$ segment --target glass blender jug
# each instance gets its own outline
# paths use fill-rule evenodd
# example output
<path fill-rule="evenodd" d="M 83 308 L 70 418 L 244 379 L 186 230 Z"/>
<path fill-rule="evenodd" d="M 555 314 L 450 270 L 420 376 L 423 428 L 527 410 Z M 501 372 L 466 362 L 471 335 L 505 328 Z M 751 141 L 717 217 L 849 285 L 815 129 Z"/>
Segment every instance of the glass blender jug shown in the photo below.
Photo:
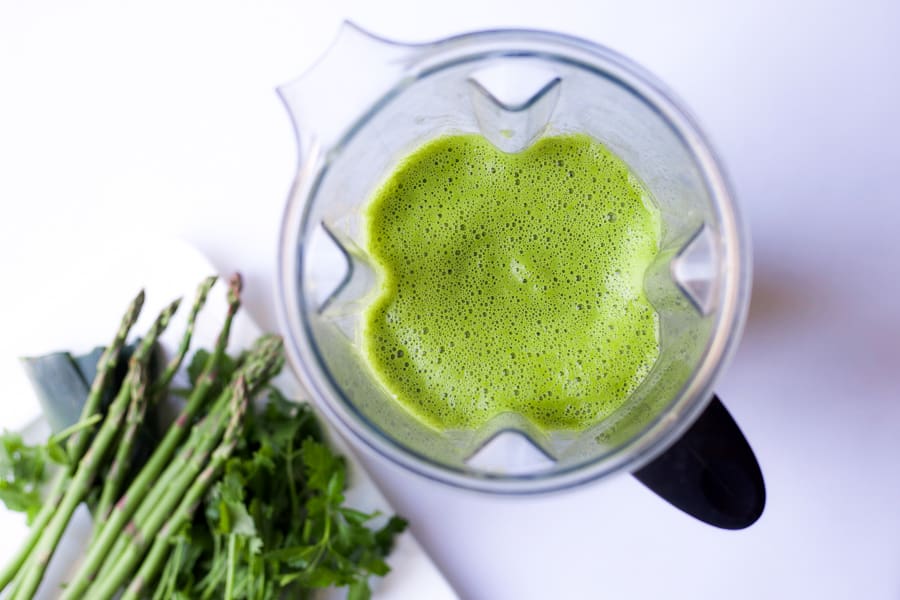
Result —
<path fill-rule="evenodd" d="M 347 23 L 326 55 L 300 78 L 278 89 L 294 122 L 301 162 L 283 218 L 280 246 L 278 300 L 290 362 L 328 417 L 346 434 L 393 461 L 421 475 L 464 488 L 497 493 L 527 493 L 555 490 L 627 470 L 676 506 L 711 524 L 728 528 L 747 527 L 761 515 L 765 494 L 761 473 L 749 445 L 711 389 L 737 342 L 749 300 L 750 262 L 748 242 L 721 167 L 694 121 L 655 77 L 614 52 L 590 42 L 551 32 L 508 30 L 477 32 L 419 45 L 399 44 L 373 36 Z M 361 315 L 378 290 L 378 277 L 361 242 L 363 208 L 399 160 L 430 139 L 450 133 L 478 133 L 504 152 L 519 152 L 544 135 L 583 132 L 604 144 L 625 161 L 654 197 L 664 221 L 660 250 L 644 279 L 645 293 L 660 317 L 660 355 L 650 373 L 617 411 L 585 431 L 541 431 L 518 414 L 502 413 L 477 430 L 435 431 L 410 415 L 378 381 L 361 353 Z"/>

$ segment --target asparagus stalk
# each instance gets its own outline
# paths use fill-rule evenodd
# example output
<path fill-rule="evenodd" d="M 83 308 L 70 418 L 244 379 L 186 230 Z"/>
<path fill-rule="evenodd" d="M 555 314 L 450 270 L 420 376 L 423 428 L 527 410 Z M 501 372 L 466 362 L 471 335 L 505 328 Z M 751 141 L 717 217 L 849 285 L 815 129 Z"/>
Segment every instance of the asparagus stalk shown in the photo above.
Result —
<path fill-rule="evenodd" d="M 72 467 L 59 473 L 52 484 L 47 500 L 34 520 L 28 537 L 19 552 L 0 574 L 0 592 L 6 587 L 19 571 L 33 549 L 45 528 L 50 521 L 65 492 L 74 467 L 83 456 L 91 431 L 81 431 L 71 437 L 67 443 L 68 453 L 71 459 Z M 129 331 L 136 321 L 144 302 L 145 295 L 142 290 L 131 302 L 112 341 L 101 356 L 97 366 L 97 374 L 93 382 L 83 409 L 80 421 L 87 419 L 97 412 L 103 395 L 110 382 Z"/>
<path fill-rule="evenodd" d="M 144 302 L 145 295 L 142 289 L 130 305 L 111 344 L 105 349 L 98 362 L 97 374 L 93 382 L 79 421 L 84 421 L 99 412 L 103 395 L 111 380 L 129 331 L 136 321 Z M 81 431 L 71 437 L 68 443 L 68 452 L 74 465 L 84 456 L 94 431 L 89 429 Z"/>
<path fill-rule="evenodd" d="M 179 301 L 175 301 L 163 310 L 132 357 L 128 375 L 119 392 L 111 404 L 107 415 L 100 429 L 79 463 L 77 469 L 47 527 L 43 530 L 23 573 L 21 583 L 12 595 L 13 599 L 29 599 L 33 597 L 59 541 L 75 509 L 88 492 L 110 446 L 116 437 L 118 427 L 127 410 L 132 390 L 136 386 L 141 370 L 145 369 L 156 340 L 165 328 L 178 306 Z"/>
<path fill-rule="evenodd" d="M 153 385 L 150 396 L 151 401 L 157 400 L 159 395 L 164 393 L 181 366 L 188 352 L 196 323 L 197 316 L 205 304 L 209 293 L 217 280 L 217 276 L 209 276 L 198 287 L 193 305 L 189 314 L 185 331 L 176 352 L 164 371 Z"/>
<path fill-rule="evenodd" d="M 188 439 L 169 465 L 157 479 L 157 483 L 152 487 L 110 549 L 104 555 L 101 569 L 95 579 L 102 580 L 109 574 L 117 559 L 110 560 L 109 557 L 119 557 L 128 545 L 128 536 L 133 535 L 139 524 L 146 523 L 160 507 L 172 488 L 176 488 L 184 481 L 189 483 L 202 467 L 212 449 L 222 435 L 225 419 L 224 414 L 233 396 L 230 390 L 222 394 L 211 409 L 209 414 L 194 427 Z"/>
<path fill-rule="evenodd" d="M 221 444 L 213 454 L 211 462 L 194 482 L 172 516 L 164 525 L 132 581 L 120 600 L 138 600 L 146 585 L 153 581 L 165 560 L 174 536 L 191 521 L 193 515 L 208 489 L 221 472 L 225 462 L 231 455 L 237 443 L 239 426 L 248 406 L 249 398 L 246 382 L 242 378 L 238 383 L 234 399 L 236 405 L 232 412 L 232 417 Z"/>
<path fill-rule="evenodd" d="M 245 366 L 235 376 L 234 382 L 239 378 L 243 378 L 252 395 L 281 369 L 283 362 L 283 347 L 281 339 L 277 336 L 268 335 L 260 338 L 254 346 Z M 159 500 L 166 492 L 164 486 L 155 485 L 150 491 L 134 515 L 134 520 L 140 520 L 146 517 L 149 511 L 153 510 Z M 192 450 L 189 446 L 184 448 L 181 454 L 167 466 L 160 479 L 166 479 L 177 476 L 184 468 L 185 461 L 189 460 Z M 222 410 L 226 409 L 234 392 L 233 382 L 229 387 L 225 389 L 209 412 L 213 415 Z M 194 428 L 193 435 L 200 426 Z"/>
<path fill-rule="evenodd" d="M 222 426 L 222 420 L 216 421 L 217 416 L 226 410 L 234 392 L 234 383 L 221 394 L 203 422 L 194 428 L 188 442 L 141 501 L 125 532 L 133 531 L 141 523 L 146 523 L 163 502 L 170 489 L 180 478 L 185 488 L 196 474 L 184 475 L 190 471 L 192 462 L 198 453 L 211 451 L 212 446 L 205 449 L 198 448 L 199 443 L 210 436 L 209 427 Z M 236 377 L 243 378 L 251 396 L 279 371 L 283 365 L 283 344 L 280 337 L 273 335 L 266 335 L 257 340 L 248 358 L 246 365 Z M 108 557 L 120 557 L 128 545 L 127 537 L 119 535 L 115 541 L 111 541 L 112 546 L 105 544 L 100 561 Z M 114 565 L 112 561 L 106 560 L 99 571 L 90 580 L 103 580 L 109 575 Z M 74 600 L 80 597 L 73 592 L 74 586 L 70 583 L 62 600 Z M 167 516 L 170 510 L 163 510 Z"/>
<path fill-rule="evenodd" d="M 98 600 L 110 600 L 131 576 L 143 557 L 150 540 L 157 538 L 154 547 L 160 547 L 149 558 L 152 562 L 147 569 L 153 576 L 166 551 L 169 539 L 187 520 L 235 447 L 239 430 L 248 400 L 247 382 L 241 375 L 233 387 L 232 399 L 228 406 L 231 413 L 230 421 L 225 425 L 226 410 L 221 411 L 217 422 L 209 428 L 215 430 L 202 441 L 197 454 L 192 457 L 189 468 L 184 471 L 167 491 L 161 503 L 156 507 L 147 521 L 126 531 L 128 547 L 121 553 L 116 555 L 114 564 L 108 576 L 100 578 L 88 591 L 87 597 Z M 137 580 L 133 597 L 137 596 L 145 578 Z"/>
<path fill-rule="evenodd" d="M 207 360 L 187 404 L 166 433 L 163 439 L 127 490 L 116 503 L 102 528 L 96 531 L 86 557 L 72 581 L 68 585 L 65 592 L 65 598 L 79 599 L 84 597 L 84 593 L 97 574 L 108 552 L 135 511 L 154 486 L 160 474 L 171 461 L 173 456 L 189 430 L 193 420 L 205 405 L 225 353 L 233 320 L 239 308 L 242 283 L 240 276 L 236 274 L 229 280 L 228 297 L 228 311 L 214 348 Z"/>
<path fill-rule="evenodd" d="M 189 348 L 197 317 L 207 299 L 209 291 L 218 279 L 214 276 L 206 279 L 198 286 L 197 292 L 189 314 L 185 330 L 178 349 L 164 371 L 153 385 L 148 394 L 145 388 L 142 394 L 133 398 L 126 420 L 126 428 L 118 445 L 115 457 L 107 473 L 100 499 L 95 515 L 93 537 L 97 535 L 104 525 L 121 490 L 133 450 L 138 430 L 143 420 L 148 404 L 157 401 L 165 391 L 180 367 Z"/>
<path fill-rule="evenodd" d="M 95 522 L 94 531 L 98 530 L 108 515 L 114 498 L 123 483 L 134 446 L 138 430 L 143 420 L 148 402 L 148 377 L 145 369 L 139 369 L 140 376 L 133 390 L 125 419 L 125 428 L 117 445 L 115 455 L 106 475 L 100 501 L 94 516 Z"/>
<path fill-rule="evenodd" d="M 234 381 L 243 378 L 251 396 L 279 372 L 283 364 L 283 345 L 280 336 L 268 335 L 260 338 L 254 346 L 245 366 L 235 376 Z M 138 521 L 145 519 L 155 508 L 166 491 L 165 486 L 156 485 L 152 488 L 135 513 L 133 520 Z M 160 479 L 170 480 L 184 471 L 186 462 L 191 458 L 192 448 L 187 447 L 166 469 Z M 218 412 L 226 409 L 234 393 L 234 382 L 219 396 L 206 420 Z M 193 436 L 202 426 L 194 427 Z M 117 555 L 114 549 L 111 555 Z M 204 434 L 201 430 L 200 435 Z"/>

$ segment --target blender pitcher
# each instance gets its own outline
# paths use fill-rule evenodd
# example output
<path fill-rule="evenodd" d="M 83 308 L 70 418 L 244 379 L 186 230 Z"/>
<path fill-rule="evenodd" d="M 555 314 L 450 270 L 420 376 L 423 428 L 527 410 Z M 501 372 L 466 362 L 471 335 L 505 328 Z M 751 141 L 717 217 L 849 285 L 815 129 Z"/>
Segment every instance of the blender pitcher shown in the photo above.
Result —
<path fill-rule="evenodd" d="M 712 525 L 736 529 L 751 525 L 762 513 L 765 497 L 763 478 L 751 449 L 711 387 L 736 344 L 749 301 L 750 261 L 747 240 L 721 167 L 694 121 L 653 76 L 614 52 L 590 42 L 550 32 L 511 30 L 477 32 L 415 46 L 377 38 L 348 23 L 325 56 L 300 78 L 278 89 L 294 121 L 301 162 L 282 222 L 278 300 L 290 361 L 326 414 L 345 433 L 413 472 L 456 486 L 493 493 L 527 493 L 555 490 L 627 470 L 670 503 Z M 378 291 L 378 277 L 362 243 L 362 209 L 401 159 L 429 140 L 451 133 L 478 133 L 503 152 L 519 152 L 545 134 L 584 133 L 599 141 L 624 161 L 652 194 L 664 220 L 660 249 L 644 280 L 645 293 L 660 317 L 660 354 L 650 373 L 617 411 L 585 431 L 542 431 L 518 414 L 503 413 L 476 430 L 436 431 L 412 417 L 377 379 L 361 353 L 362 313 Z"/>

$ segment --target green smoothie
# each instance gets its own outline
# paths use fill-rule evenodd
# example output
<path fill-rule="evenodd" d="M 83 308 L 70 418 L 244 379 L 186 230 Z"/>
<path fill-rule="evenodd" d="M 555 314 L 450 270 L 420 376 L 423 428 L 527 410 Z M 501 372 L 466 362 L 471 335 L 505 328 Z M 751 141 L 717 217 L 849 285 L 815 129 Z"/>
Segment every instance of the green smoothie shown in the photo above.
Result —
<path fill-rule="evenodd" d="M 601 144 L 582 134 L 545 137 L 520 154 L 504 154 L 479 135 L 450 135 L 430 141 L 402 160 L 365 209 L 366 246 L 380 274 L 380 292 L 366 310 L 362 334 L 364 354 L 375 375 L 399 402 L 420 421 L 438 430 L 477 428 L 501 412 L 519 413 L 544 430 L 583 430 L 617 409 L 648 373 L 659 354 L 659 318 L 643 292 L 643 276 L 659 249 L 661 217 L 649 194 L 624 163 Z"/>

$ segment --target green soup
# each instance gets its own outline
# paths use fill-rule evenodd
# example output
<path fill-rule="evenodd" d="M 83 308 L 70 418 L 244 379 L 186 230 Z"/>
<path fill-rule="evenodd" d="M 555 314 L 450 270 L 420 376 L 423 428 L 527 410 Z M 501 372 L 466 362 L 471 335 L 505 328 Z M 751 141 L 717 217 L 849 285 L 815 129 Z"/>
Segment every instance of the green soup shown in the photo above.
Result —
<path fill-rule="evenodd" d="M 366 246 L 380 273 L 381 289 L 364 314 L 363 349 L 372 371 L 399 402 L 422 422 L 439 430 L 477 428 L 500 413 L 515 411 L 545 430 L 581 430 L 600 420 L 619 407 L 650 370 L 659 354 L 659 318 L 643 292 L 643 277 L 659 248 L 661 217 L 648 192 L 616 155 L 586 135 L 545 136 L 521 154 L 504 154 L 478 135 L 454 135 L 434 139 L 404 159 L 373 197 L 365 212 Z"/>

